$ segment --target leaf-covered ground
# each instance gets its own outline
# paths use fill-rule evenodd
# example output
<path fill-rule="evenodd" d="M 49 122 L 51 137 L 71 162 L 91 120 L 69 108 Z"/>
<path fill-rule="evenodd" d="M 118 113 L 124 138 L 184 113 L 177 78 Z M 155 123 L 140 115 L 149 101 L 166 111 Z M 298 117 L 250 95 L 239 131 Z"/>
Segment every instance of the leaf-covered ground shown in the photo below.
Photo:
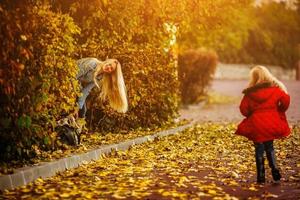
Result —
<path fill-rule="evenodd" d="M 241 137 L 234 135 L 235 125 L 231 124 L 201 124 L 189 129 L 183 132 L 140 145 L 134 146 L 127 151 L 114 152 L 90 164 L 68 171 L 46 180 L 39 179 L 33 183 L 14 190 L 6 191 L 2 194 L 2 198 L 13 199 L 140 199 L 270 199 L 299 199 L 300 195 L 300 131 L 299 127 L 293 127 L 293 136 L 285 140 L 279 140 L 274 143 L 277 151 L 277 160 L 283 176 L 281 183 L 277 184 L 272 183 L 269 169 L 267 167 L 267 183 L 263 185 L 255 185 L 255 163 L 253 153 L 254 149 L 252 143 Z"/>
<path fill-rule="evenodd" d="M 115 132 L 101 133 L 97 132 L 84 134 L 81 135 L 81 144 L 78 146 L 70 146 L 65 144 L 61 142 L 61 149 L 56 150 L 52 151 L 43 151 L 37 148 L 36 151 L 36 157 L 28 160 L 13 160 L 9 162 L 0 161 L 0 175 L 7 174 L 12 174 L 16 170 L 21 167 L 28 166 L 37 165 L 42 162 L 47 162 L 72 155 L 72 154 L 76 154 L 86 152 L 91 149 L 100 148 L 98 146 L 118 143 L 129 139 L 133 139 L 141 136 L 150 135 L 160 131 L 177 127 L 185 124 L 188 122 L 185 120 L 181 120 L 180 122 L 176 123 L 165 124 L 164 126 L 151 129 L 147 128 L 147 129 L 143 128 L 137 129 L 133 131 L 125 131 Z"/>

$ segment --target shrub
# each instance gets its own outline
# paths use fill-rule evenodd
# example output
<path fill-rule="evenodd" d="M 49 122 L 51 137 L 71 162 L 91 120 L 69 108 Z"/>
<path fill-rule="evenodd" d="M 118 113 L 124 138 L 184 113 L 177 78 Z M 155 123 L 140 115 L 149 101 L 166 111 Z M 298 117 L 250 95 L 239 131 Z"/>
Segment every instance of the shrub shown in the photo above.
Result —
<path fill-rule="evenodd" d="M 102 60 L 108 58 L 116 58 L 121 62 L 128 93 L 129 107 L 129 112 L 124 115 L 115 112 L 97 99 L 98 92 L 96 87 L 87 100 L 88 112 L 87 114 L 88 124 L 91 129 L 95 129 L 108 131 L 141 127 L 150 127 L 164 124 L 172 119 L 176 116 L 178 107 L 178 99 L 179 86 L 177 76 L 177 69 L 174 58 L 165 49 L 170 39 L 170 33 L 168 33 L 163 23 L 157 23 L 157 21 L 163 21 L 154 10 L 150 12 L 144 1 L 111 1 L 104 3 L 101 1 L 88 1 L 82 0 L 69 6 L 72 11 L 65 11 L 70 13 L 82 30 L 80 41 L 79 57 L 96 57 Z M 63 5 L 64 8 L 68 6 Z"/>
<path fill-rule="evenodd" d="M 195 103 L 198 99 L 200 95 L 206 94 L 206 88 L 212 80 L 214 75 L 217 63 L 217 56 L 215 52 L 211 51 L 207 51 L 203 49 L 193 49 L 185 52 L 179 55 L 178 61 L 179 69 L 179 75 L 180 87 L 182 103 L 187 104 L 191 103 Z"/>
<path fill-rule="evenodd" d="M 17 1 L 12 4 L 7 0 L 1 5 L 0 12 L 0 23 L 1 31 L 0 40 L 4 42 L 1 47 L 0 74 L 0 85 L 1 105 L 0 109 L 1 117 L 0 136 L 1 156 L 7 159 L 19 157 L 24 158 L 33 156 L 36 148 L 48 149 L 53 147 L 53 138 L 55 141 L 55 134 L 53 130 L 56 122 L 64 113 L 76 112 L 76 99 L 79 94 L 79 89 L 78 84 L 75 78 L 77 71 L 73 58 L 76 46 L 73 36 L 79 33 L 79 29 L 73 22 L 69 16 L 52 12 L 47 4 L 32 4 L 31 1 Z"/>
<path fill-rule="evenodd" d="M 104 104 L 104 106 L 98 101 L 94 102 L 90 101 L 88 116 L 88 120 L 91 125 L 91 128 L 109 131 L 123 129 L 128 129 L 142 127 L 149 127 L 161 125 L 173 119 L 177 115 L 178 101 L 178 82 L 176 76 L 175 66 L 165 54 L 160 54 L 153 49 L 149 49 L 142 52 L 135 50 L 128 52 L 123 56 L 117 57 L 123 65 L 124 76 L 127 87 L 129 103 L 129 112 L 124 115 L 121 115 L 113 111 Z M 90 99 L 97 98 L 97 89 L 95 89 L 95 93 L 92 94 Z"/>
<path fill-rule="evenodd" d="M 177 115 L 179 86 L 175 61 L 169 52 L 171 35 L 164 26 L 165 20 L 154 10 L 149 10 L 144 0 L 128 1 L 116 1 L 80 0 L 69 2 L 57 0 L 51 1 L 51 7 L 47 0 L 42 3 L 35 3 L 31 0 L 15 1 L 4 0 L 0 8 L 0 25 L 2 34 L 0 40 L 5 42 L 1 47 L 0 76 L 1 111 L 0 144 L 1 158 L 9 159 L 14 158 L 27 158 L 32 156 L 41 149 L 47 150 L 56 148 L 55 122 L 65 114 L 77 113 L 76 101 L 79 94 L 79 86 L 76 78 L 77 68 L 74 60 L 87 56 L 96 57 L 103 61 L 106 57 L 118 59 L 121 63 L 128 92 L 129 106 L 129 112 L 124 115 L 119 114 L 111 110 L 106 103 L 98 100 L 97 89 L 92 92 L 87 101 L 89 110 L 87 120 L 91 128 L 108 131 L 141 127 L 150 127 L 165 124 Z"/>

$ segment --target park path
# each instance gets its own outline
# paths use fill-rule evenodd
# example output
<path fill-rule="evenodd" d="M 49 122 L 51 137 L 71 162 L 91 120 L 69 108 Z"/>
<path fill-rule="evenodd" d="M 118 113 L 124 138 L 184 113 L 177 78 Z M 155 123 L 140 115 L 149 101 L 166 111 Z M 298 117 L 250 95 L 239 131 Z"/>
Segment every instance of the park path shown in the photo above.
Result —
<path fill-rule="evenodd" d="M 206 122 L 210 121 L 215 122 L 238 122 L 243 118 L 239 111 L 239 104 L 242 97 L 241 91 L 247 86 L 247 80 L 214 80 L 210 88 L 210 91 L 222 95 L 233 97 L 235 100 L 229 103 L 204 106 L 203 103 L 198 104 L 189 106 L 180 110 L 180 119 L 185 119 L 192 120 L 198 122 Z M 291 97 L 291 102 L 290 107 L 287 113 L 288 120 L 292 123 L 300 123 L 300 81 L 289 81 L 282 81 L 286 86 Z"/>

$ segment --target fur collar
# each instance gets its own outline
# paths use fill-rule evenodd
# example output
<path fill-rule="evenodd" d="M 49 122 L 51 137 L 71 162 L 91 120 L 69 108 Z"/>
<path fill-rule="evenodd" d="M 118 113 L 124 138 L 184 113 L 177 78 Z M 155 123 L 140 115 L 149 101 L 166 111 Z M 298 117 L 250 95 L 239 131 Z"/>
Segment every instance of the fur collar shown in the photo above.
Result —
<path fill-rule="evenodd" d="M 272 84 L 268 82 L 263 82 L 265 83 L 260 83 L 251 87 L 244 89 L 242 93 L 247 94 L 248 94 L 262 88 L 265 88 L 272 87 Z"/>

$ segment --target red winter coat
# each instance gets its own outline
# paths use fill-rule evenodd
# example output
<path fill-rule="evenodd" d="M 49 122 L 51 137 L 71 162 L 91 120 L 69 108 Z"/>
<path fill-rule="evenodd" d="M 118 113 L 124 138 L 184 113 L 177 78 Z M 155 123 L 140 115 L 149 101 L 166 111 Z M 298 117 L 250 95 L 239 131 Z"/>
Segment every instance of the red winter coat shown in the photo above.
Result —
<path fill-rule="evenodd" d="M 245 95 L 242 100 L 240 106 L 240 111 L 246 118 L 239 124 L 237 129 L 236 134 L 244 136 L 251 140 L 255 142 L 263 142 L 280 138 L 288 136 L 290 133 L 290 129 L 286 117 L 285 112 L 288 108 L 290 103 L 290 99 L 289 95 L 277 87 L 271 86 L 267 83 L 263 83 L 247 89 L 243 91 Z"/>

